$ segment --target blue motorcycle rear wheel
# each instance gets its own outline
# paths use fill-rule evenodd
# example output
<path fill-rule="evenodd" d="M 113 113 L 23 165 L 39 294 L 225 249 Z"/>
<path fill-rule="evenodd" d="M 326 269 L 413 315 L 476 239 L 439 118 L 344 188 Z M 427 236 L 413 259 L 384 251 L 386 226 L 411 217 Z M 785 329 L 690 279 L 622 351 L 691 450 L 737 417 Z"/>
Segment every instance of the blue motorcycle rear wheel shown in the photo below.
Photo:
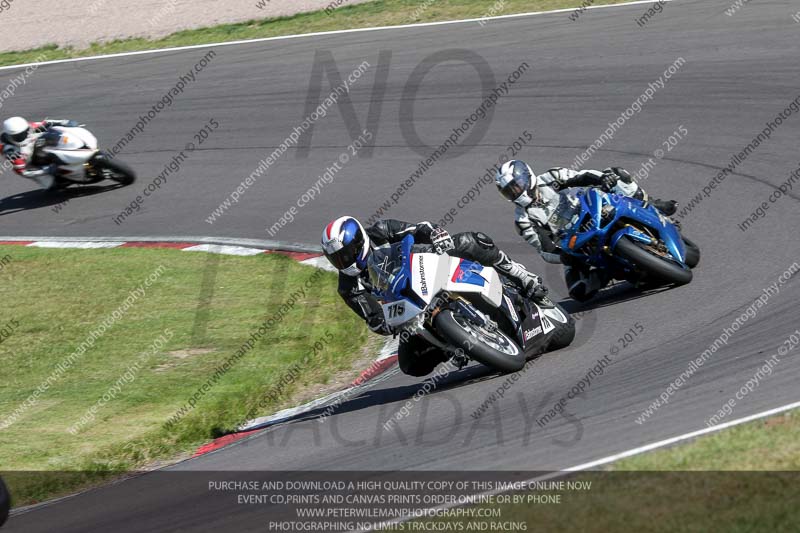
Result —
<path fill-rule="evenodd" d="M 681 236 L 685 246 L 686 252 L 686 264 L 689 268 L 693 269 L 699 264 L 701 255 L 699 247 L 692 241 L 684 236 Z"/>

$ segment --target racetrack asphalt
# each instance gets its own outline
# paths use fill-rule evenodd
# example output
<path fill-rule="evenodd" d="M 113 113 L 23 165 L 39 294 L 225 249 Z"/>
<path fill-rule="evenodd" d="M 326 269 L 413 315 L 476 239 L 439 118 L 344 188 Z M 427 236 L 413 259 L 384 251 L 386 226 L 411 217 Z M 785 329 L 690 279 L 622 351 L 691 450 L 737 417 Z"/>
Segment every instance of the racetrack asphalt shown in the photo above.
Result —
<path fill-rule="evenodd" d="M 563 13 L 471 23 L 357 33 L 220 47 L 209 67 L 118 156 L 139 170 L 140 182 L 130 187 L 74 197 L 56 213 L 52 207 L 64 198 L 52 198 L 5 172 L 0 234 L 48 236 L 209 235 L 315 243 L 327 220 L 346 213 L 367 219 L 415 169 L 427 149 L 409 145 L 402 131 L 413 125 L 429 146 L 439 144 L 481 103 L 481 84 L 474 65 L 488 63 L 498 85 L 524 61 L 531 67 L 498 103 L 485 136 L 457 157 L 440 161 L 385 214 L 405 220 L 438 220 L 526 129 L 534 135 L 520 155 L 540 171 L 553 166 L 567 166 L 680 57 L 686 61 L 586 164 L 589 169 L 617 165 L 635 171 L 682 126 L 686 132 L 642 183 L 653 196 L 678 199 L 685 207 L 717 173 L 799 95 L 800 25 L 791 20 L 797 6 L 788 1 L 764 1 L 727 16 L 728 0 L 669 3 L 642 28 L 635 22 L 648 8 L 645 4 L 587 11 L 574 23 Z M 800 115 L 788 118 L 682 221 L 684 233 L 700 245 L 704 255 L 690 286 L 643 295 L 623 286 L 611 288 L 583 314 L 574 346 L 537 359 L 507 393 L 476 420 L 471 415 L 503 381 L 474 366 L 452 373 L 389 432 L 381 427 L 418 389 L 421 380 L 397 375 L 344 404 L 324 425 L 309 419 L 284 424 L 219 451 L 178 464 L 173 470 L 225 471 L 266 470 L 558 470 L 697 429 L 746 383 L 797 327 L 798 280 L 791 278 L 643 425 L 635 419 L 772 284 L 800 258 L 798 195 L 795 191 L 771 204 L 766 215 L 745 232 L 736 227 L 800 166 L 796 141 L 800 135 Z M 86 123 L 106 145 L 114 144 L 206 51 L 193 50 L 40 67 L 2 108 L 3 114 L 73 118 Z M 148 483 L 146 476 L 13 517 L 8 531 L 45 531 L 56 522 L 60 531 L 115 531 L 231 529 L 262 510 L 206 505 L 203 495 Z M 213 225 L 204 220 L 304 118 L 315 52 L 331 52 L 343 78 L 365 60 L 373 65 L 349 93 L 359 122 L 366 127 L 368 110 L 381 108 L 372 156 L 353 159 L 294 220 L 272 237 L 265 231 L 311 187 L 353 140 L 337 107 L 317 122 L 307 158 L 290 149 Z M 447 229 L 485 231 L 519 260 L 542 272 L 555 294 L 566 294 L 560 270 L 545 266 L 515 234 L 511 208 L 489 184 Z M 736 418 L 796 401 L 800 363 L 789 354 L 766 381 L 736 405 Z M 210 118 L 221 125 L 166 184 L 144 202 L 141 212 L 118 226 L 112 220 Z M 618 348 L 605 372 L 566 406 L 566 413 L 541 427 L 534 421 L 577 384 L 613 346 Z M 444 50 L 443 58 L 471 58 L 437 65 L 417 87 L 413 118 L 407 112 L 409 75 L 425 58 Z M 385 84 L 374 90 L 379 50 L 392 53 Z M 620 339 L 638 323 L 643 332 L 624 348 Z M 118 494 L 146 486 L 133 506 Z M 2 71 L 3 82 L 17 73 Z"/>

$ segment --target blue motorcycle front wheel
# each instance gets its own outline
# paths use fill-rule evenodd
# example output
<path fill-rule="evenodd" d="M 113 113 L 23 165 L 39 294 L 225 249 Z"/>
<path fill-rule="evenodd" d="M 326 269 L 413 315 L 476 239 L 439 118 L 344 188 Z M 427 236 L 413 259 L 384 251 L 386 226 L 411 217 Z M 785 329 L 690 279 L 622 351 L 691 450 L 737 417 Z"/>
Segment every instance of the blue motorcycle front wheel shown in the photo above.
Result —
<path fill-rule="evenodd" d="M 653 282 L 663 285 L 684 285 L 690 283 L 693 277 L 692 271 L 687 267 L 673 260 L 657 254 L 636 243 L 627 237 L 622 237 L 618 242 L 615 249 L 615 254 L 624 259 L 633 266 L 634 270 L 643 277 L 642 281 Z"/>

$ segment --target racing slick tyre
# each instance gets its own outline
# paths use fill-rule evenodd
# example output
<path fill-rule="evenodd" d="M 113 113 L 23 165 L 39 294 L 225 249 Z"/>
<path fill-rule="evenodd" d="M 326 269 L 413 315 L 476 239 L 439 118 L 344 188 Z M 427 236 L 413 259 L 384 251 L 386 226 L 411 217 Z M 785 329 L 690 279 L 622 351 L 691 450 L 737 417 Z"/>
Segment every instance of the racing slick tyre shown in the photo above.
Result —
<path fill-rule="evenodd" d="M 699 247 L 692 241 L 684 236 L 681 236 L 685 245 L 686 251 L 686 264 L 689 268 L 694 269 L 699 263 L 701 255 Z"/>
<path fill-rule="evenodd" d="M 123 185 L 131 185 L 136 179 L 135 172 L 126 164 L 116 159 L 112 159 L 104 154 L 98 154 L 92 161 L 92 165 L 99 170 L 105 170 L 107 177 Z"/>
<path fill-rule="evenodd" d="M 514 340 L 505 333 L 499 329 L 491 329 L 475 324 L 466 318 L 450 310 L 442 310 L 434 320 L 434 325 L 442 337 L 452 346 L 462 349 L 467 356 L 493 369 L 503 372 L 515 372 L 520 370 L 525 366 L 526 356 Z"/>
<path fill-rule="evenodd" d="M 557 350 L 568 347 L 574 340 L 576 333 L 576 324 L 575 319 L 564 310 L 560 305 L 556 304 L 556 306 L 567 319 L 567 323 L 559 323 L 556 328 L 548 344 L 547 349 L 548 352 Z"/>
<path fill-rule="evenodd" d="M 629 262 L 644 274 L 647 282 L 653 282 L 664 284 L 684 285 L 689 283 L 693 276 L 692 271 L 678 263 L 648 251 L 643 247 L 635 243 L 627 237 L 623 237 L 617 243 L 615 253 Z"/>

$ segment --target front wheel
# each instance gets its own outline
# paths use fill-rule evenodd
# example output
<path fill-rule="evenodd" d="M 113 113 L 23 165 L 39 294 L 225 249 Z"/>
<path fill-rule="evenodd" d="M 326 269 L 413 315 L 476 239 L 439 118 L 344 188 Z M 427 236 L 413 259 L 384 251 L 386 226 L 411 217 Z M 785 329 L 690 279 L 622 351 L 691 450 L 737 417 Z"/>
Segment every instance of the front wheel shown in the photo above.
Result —
<path fill-rule="evenodd" d="M 116 159 L 112 159 L 108 156 L 104 154 L 100 154 L 91 161 L 93 166 L 107 177 L 123 185 L 131 185 L 136 179 L 135 172 L 126 164 Z"/>
<path fill-rule="evenodd" d="M 619 256 L 627 260 L 637 270 L 644 274 L 646 281 L 652 281 L 663 284 L 686 285 L 693 279 L 692 271 L 676 262 L 649 251 L 635 243 L 627 237 L 622 237 L 617 243 L 615 251 Z"/>
<path fill-rule="evenodd" d="M 437 330 L 446 341 L 454 347 L 462 349 L 467 356 L 491 368 L 504 372 L 515 372 L 520 370 L 525 366 L 526 357 L 515 341 L 499 329 L 492 329 L 475 324 L 459 314 L 448 310 L 443 310 L 435 317 L 434 324 Z"/>

